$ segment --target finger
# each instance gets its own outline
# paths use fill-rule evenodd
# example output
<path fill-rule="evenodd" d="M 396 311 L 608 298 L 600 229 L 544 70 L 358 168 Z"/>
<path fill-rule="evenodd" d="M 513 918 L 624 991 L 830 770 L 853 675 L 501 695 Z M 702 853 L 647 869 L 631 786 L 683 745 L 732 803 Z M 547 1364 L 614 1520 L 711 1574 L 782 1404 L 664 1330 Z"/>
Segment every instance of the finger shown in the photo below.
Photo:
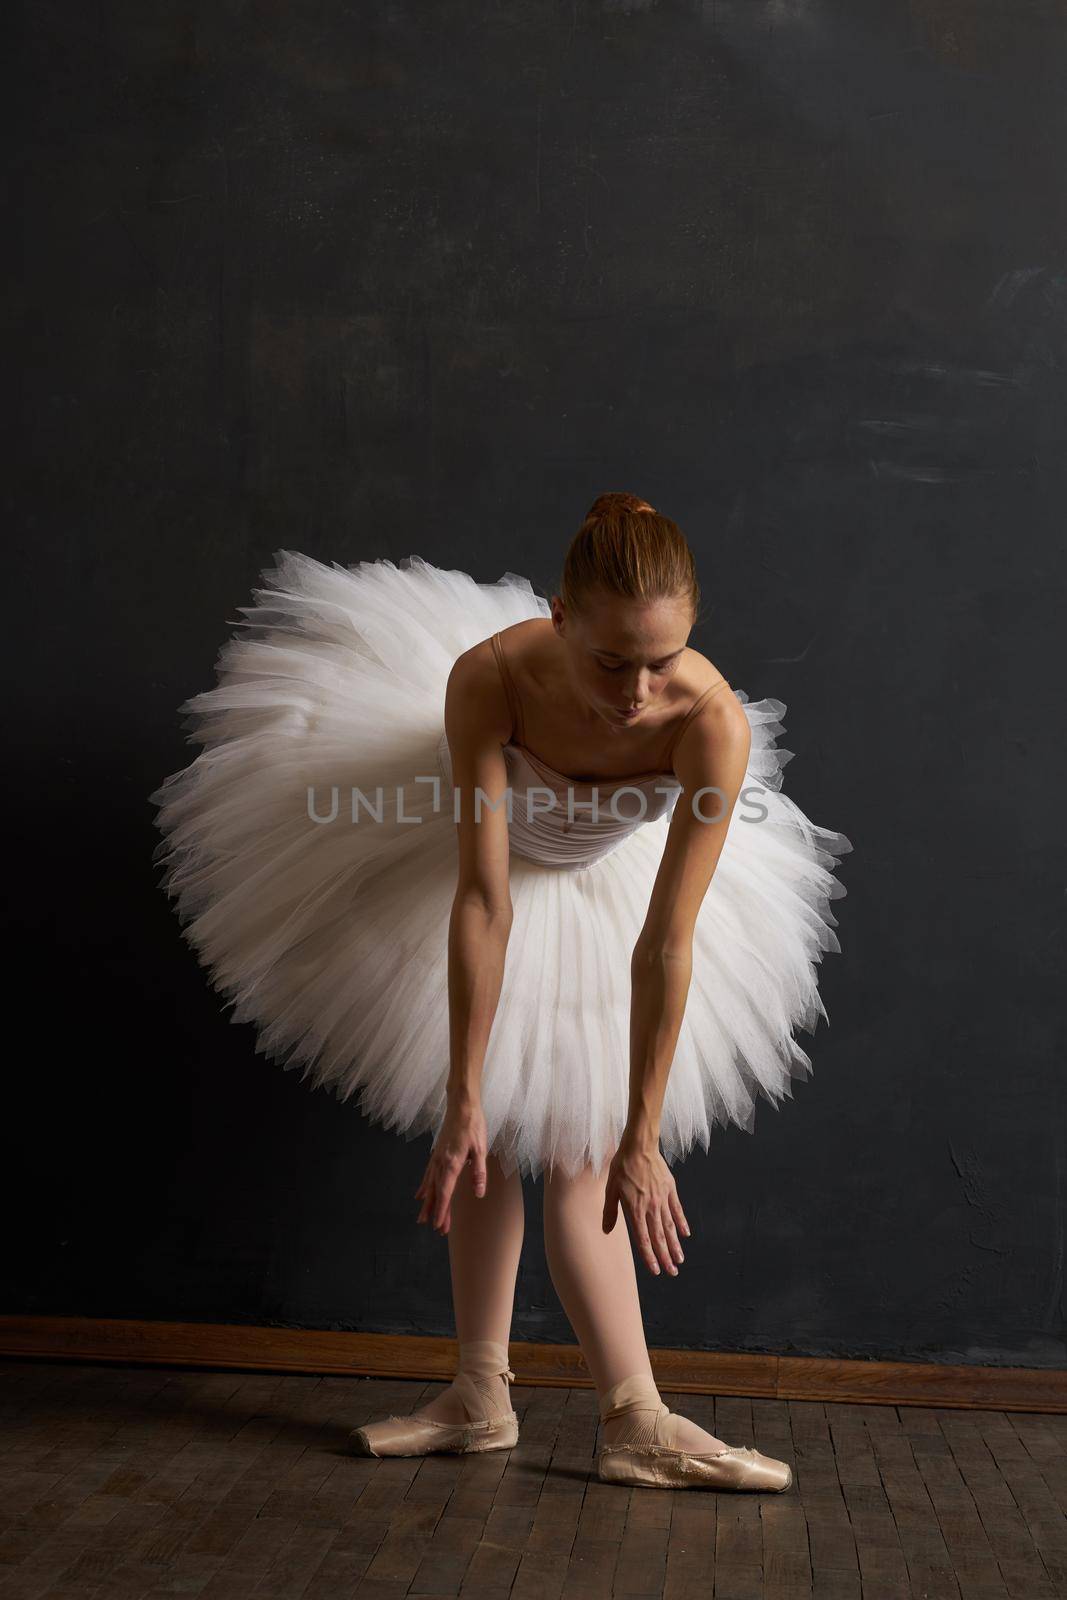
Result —
<path fill-rule="evenodd" d="M 613 1231 L 618 1215 L 618 1193 L 613 1179 L 609 1180 L 606 1186 L 603 1212 L 602 1217 L 602 1228 L 605 1233 L 609 1233 Z"/>
<path fill-rule="evenodd" d="M 419 1224 L 428 1221 L 432 1210 L 434 1195 L 434 1187 L 431 1181 L 427 1186 L 424 1194 L 420 1211 L 417 1220 Z"/>
<path fill-rule="evenodd" d="M 680 1199 L 676 1191 L 672 1190 L 669 1196 L 670 1206 L 675 1220 L 680 1230 L 685 1237 L 691 1237 L 691 1232 Z"/>
<path fill-rule="evenodd" d="M 474 1152 L 471 1157 L 472 1165 L 472 1179 L 475 1196 L 479 1198 L 484 1196 L 487 1186 L 487 1164 L 485 1155 L 479 1152 Z"/>
<path fill-rule="evenodd" d="M 448 1162 L 441 1177 L 435 1214 L 434 1225 L 439 1231 L 445 1231 L 443 1225 L 449 1211 L 451 1197 L 456 1183 L 460 1168 L 458 1163 L 453 1159 Z"/>
<path fill-rule="evenodd" d="M 635 1229 L 639 1250 L 649 1270 L 655 1274 L 659 1274 L 660 1268 L 653 1252 L 647 1228 L 642 1217 L 635 1222 Z"/>
<path fill-rule="evenodd" d="M 417 1222 L 422 1222 L 425 1216 L 427 1207 L 426 1180 L 424 1176 L 423 1182 L 420 1186 L 420 1191 L 416 1191 L 416 1197 L 418 1197 L 420 1192 L 422 1196 L 419 1211 L 417 1217 Z"/>
<path fill-rule="evenodd" d="M 676 1263 L 683 1263 L 685 1258 L 677 1233 L 674 1220 L 670 1213 L 669 1207 L 665 1207 L 661 1215 L 662 1224 L 665 1237 L 672 1256 Z"/>
<path fill-rule="evenodd" d="M 649 1221 L 652 1244 L 658 1259 L 666 1269 L 670 1275 L 677 1276 L 677 1269 L 671 1256 L 664 1233 L 658 1210 L 652 1209 L 649 1214 Z"/>

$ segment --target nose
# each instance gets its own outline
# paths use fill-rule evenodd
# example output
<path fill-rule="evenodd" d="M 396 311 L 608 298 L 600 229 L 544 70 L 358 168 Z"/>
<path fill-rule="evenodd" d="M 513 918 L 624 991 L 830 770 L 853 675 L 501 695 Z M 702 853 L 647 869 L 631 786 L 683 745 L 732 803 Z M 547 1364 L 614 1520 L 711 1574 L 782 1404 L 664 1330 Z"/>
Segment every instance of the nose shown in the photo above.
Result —
<path fill-rule="evenodd" d="M 633 709 L 639 709 L 648 701 L 648 686 L 643 677 L 639 676 L 624 686 L 624 708 L 628 710 Z"/>

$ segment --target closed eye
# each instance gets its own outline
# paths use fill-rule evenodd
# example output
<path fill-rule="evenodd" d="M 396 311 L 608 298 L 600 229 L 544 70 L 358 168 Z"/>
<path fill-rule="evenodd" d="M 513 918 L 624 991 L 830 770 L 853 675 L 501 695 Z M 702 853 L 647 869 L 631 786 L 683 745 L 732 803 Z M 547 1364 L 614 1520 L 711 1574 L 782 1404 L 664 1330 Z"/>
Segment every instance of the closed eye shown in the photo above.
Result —
<path fill-rule="evenodd" d="M 624 662 L 617 665 L 613 665 L 602 662 L 600 664 L 606 671 L 616 673 L 622 670 L 626 667 L 627 663 Z M 669 661 L 664 663 L 658 663 L 653 665 L 652 670 L 657 671 L 667 671 L 674 663 L 675 657 Z"/>

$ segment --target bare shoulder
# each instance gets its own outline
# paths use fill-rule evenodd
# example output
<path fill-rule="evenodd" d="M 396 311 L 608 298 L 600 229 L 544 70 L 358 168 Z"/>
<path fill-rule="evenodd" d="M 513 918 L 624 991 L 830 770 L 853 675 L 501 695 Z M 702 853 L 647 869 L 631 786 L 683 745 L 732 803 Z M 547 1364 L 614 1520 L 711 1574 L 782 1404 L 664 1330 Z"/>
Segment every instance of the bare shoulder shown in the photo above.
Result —
<path fill-rule="evenodd" d="M 520 700 L 524 705 L 541 697 L 551 701 L 558 688 L 557 636 L 551 618 L 535 615 L 498 629 L 498 633 L 507 668 Z M 499 682 L 501 673 L 488 639 L 483 643 L 492 671 Z"/>
<path fill-rule="evenodd" d="M 699 651 L 687 647 L 675 682 L 682 727 L 674 752 L 676 761 L 684 749 L 722 752 L 731 749 L 747 754 L 751 736 L 751 728 L 742 703 L 734 692 L 725 673 Z"/>
<path fill-rule="evenodd" d="M 537 616 L 522 619 L 499 630 L 500 641 L 506 655 L 508 665 L 513 672 L 517 669 L 536 678 L 542 653 L 549 641 L 555 641 L 555 631 L 551 618 Z"/>
<path fill-rule="evenodd" d="M 445 712 L 445 728 L 451 748 L 459 742 L 478 744 L 479 740 L 504 744 L 511 735 L 512 719 L 507 697 L 490 639 L 486 638 L 464 651 L 453 662 L 446 685 Z"/>
<path fill-rule="evenodd" d="M 678 708 L 696 705 L 702 696 L 708 696 L 693 720 L 699 720 L 706 714 L 710 716 L 713 710 L 719 722 L 727 721 L 740 715 L 741 720 L 747 723 L 742 705 L 735 694 L 726 674 L 713 662 L 699 651 L 687 646 L 674 681 Z"/>

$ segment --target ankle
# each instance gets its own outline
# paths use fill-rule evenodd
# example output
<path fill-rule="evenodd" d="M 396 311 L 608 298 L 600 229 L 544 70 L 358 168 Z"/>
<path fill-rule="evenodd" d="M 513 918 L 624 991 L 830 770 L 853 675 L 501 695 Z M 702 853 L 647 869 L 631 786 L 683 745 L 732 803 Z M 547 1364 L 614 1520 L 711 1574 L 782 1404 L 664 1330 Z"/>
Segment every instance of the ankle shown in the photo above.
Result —
<path fill-rule="evenodd" d="M 658 1411 L 665 1408 L 654 1377 L 649 1370 L 633 1373 L 615 1382 L 599 1394 L 598 1403 L 601 1421 L 605 1428 L 635 1412 Z"/>
<path fill-rule="evenodd" d="M 638 1452 L 647 1451 L 655 1444 L 696 1453 L 714 1453 L 727 1449 L 725 1443 L 683 1415 L 673 1412 L 662 1400 L 654 1379 L 647 1373 L 635 1373 L 614 1384 L 599 1397 L 602 1426 L 602 1444 L 610 1449 L 624 1445 Z"/>
<path fill-rule="evenodd" d="M 625 1444 L 639 1450 L 647 1450 L 655 1441 L 661 1416 L 667 1415 L 667 1408 L 662 1401 L 655 1380 L 649 1371 L 634 1373 L 616 1382 L 600 1394 L 598 1401 L 602 1428 L 602 1444 L 610 1448 Z"/>
<path fill-rule="evenodd" d="M 479 1420 L 484 1420 L 489 1417 L 507 1414 L 511 1409 L 508 1380 L 502 1375 L 491 1376 L 471 1376 L 471 1383 L 482 1401 L 482 1414 Z M 459 1393 L 455 1382 L 452 1387 L 454 1392 Z M 470 1396 L 470 1389 L 464 1391 Z"/>
<path fill-rule="evenodd" d="M 460 1341 L 458 1348 L 458 1369 L 449 1392 L 455 1403 L 465 1408 L 471 1421 L 485 1421 L 509 1415 L 512 1410 L 508 1385 L 516 1378 L 509 1365 L 507 1344 L 498 1340 Z"/>

